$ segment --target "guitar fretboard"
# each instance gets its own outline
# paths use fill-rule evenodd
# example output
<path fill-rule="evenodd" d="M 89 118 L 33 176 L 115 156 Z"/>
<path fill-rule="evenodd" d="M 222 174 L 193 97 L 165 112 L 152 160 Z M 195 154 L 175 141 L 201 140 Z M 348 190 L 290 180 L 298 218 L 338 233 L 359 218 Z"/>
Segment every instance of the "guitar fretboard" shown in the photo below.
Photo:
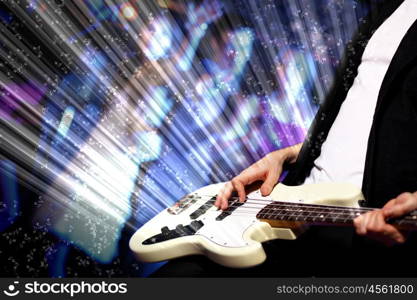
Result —
<path fill-rule="evenodd" d="M 275 201 L 277 202 L 272 202 L 266 206 L 257 214 L 256 218 L 268 221 L 282 221 L 304 223 L 311 225 L 335 225 L 344 226 L 352 225 L 354 219 L 358 216 L 371 210 L 370 208 L 357 208 L 334 206 L 317 205 L 300 203 L 295 203 L 281 202 Z M 389 220 L 389 223 L 404 229 L 417 229 L 417 211 L 414 211 L 409 214 L 397 219 Z"/>

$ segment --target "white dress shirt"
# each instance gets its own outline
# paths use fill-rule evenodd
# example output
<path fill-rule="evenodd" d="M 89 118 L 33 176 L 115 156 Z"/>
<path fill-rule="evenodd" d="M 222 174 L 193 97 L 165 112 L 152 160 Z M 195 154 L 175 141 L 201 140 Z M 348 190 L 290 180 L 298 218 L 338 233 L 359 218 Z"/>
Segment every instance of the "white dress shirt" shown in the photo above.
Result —
<path fill-rule="evenodd" d="M 322 147 L 320 156 L 315 160 L 313 169 L 304 183 L 333 182 L 341 182 L 352 183 L 361 189 L 364 170 L 368 139 L 373 120 L 376 103 L 381 85 L 390 63 L 401 41 L 410 27 L 417 19 L 417 0 L 405 0 L 383 24 L 374 33 L 365 48 L 356 78 L 346 97 Z"/>

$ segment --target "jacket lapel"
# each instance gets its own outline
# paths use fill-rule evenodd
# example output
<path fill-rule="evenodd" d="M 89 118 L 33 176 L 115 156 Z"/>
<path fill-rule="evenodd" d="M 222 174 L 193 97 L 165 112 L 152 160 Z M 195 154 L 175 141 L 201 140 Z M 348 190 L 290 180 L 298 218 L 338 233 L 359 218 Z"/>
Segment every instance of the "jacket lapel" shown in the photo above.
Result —
<path fill-rule="evenodd" d="M 365 167 L 362 188 L 363 193 L 368 204 L 372 201 L 373 190 L 375 178 L 373 173 L 374 167 L 374 160 L 376 132 L 378 125 L 382 116 L 381 109 L 389 103 L 391 99 L 390 95 L 390 91 L 394 91 L 399 85 L 395 82 L 401 79 L 401 75 L 407 71 L 408 67 L 413 66 L 413 65 L 417 59 L 417 20 L 410 28 L 402 40 L 392 60 L 385 76 L 380 90 L 374 115 L 374 120 L 369 137 L 367 150 Z"/>
<path fill-rule="evenodd" d="M 386 103 L 390 99 L 383 100 L 387 96 L 389 91 L 396 86 L 395 82 L 400 76 L 403 72 L 407 70 L 407 67 L 412 66 L 414 62 L 417 58 L 417 21 L 415 21 L 406 34 L 402 40 L 392 60 L 382 83 L 378 98 L 377 106 L 375 112 L 376 117 L 381 107 L 381 105 Z"/>

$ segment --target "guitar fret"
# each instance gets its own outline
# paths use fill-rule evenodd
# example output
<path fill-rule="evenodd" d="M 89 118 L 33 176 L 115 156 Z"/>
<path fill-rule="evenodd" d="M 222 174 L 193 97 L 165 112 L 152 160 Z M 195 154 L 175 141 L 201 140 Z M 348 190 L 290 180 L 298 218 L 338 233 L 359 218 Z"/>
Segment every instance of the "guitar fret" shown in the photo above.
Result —
<path fill-rule="evenodd" d="M 257 218 L 264 219 L 300 222 L 305 222 L 320 225 L 328 224 L 341 225 L 347 225 L 352 224 L 354 219 L 360 215 L 371 210 L 370 208 L 357 208 L 334 206 L 328 206 L 312 204 L 281 202 L 272 202 L 266 206 L 257 214 Z M 417 211 L 414 211 L 405 216 L 400 220 L 394 220 L 390 222 L 395 225 L 402 226 L 417 226 Z"/>
<path fill-rule="evenodd" d="M 353 218 L 368 210 L 357 208 L 331 207 L 316 205 L 309 205 L 297 203 L 292 203 L 272 202 L 258 213 L 258 218 L 280 220 L 299 221 L 323 223 L 351 223 Z"/>

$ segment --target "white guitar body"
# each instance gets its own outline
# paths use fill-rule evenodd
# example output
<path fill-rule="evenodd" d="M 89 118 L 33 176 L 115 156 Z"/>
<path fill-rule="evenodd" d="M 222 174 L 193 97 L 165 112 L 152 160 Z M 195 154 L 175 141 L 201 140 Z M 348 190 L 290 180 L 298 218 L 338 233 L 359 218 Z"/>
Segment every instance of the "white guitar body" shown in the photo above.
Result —
<path fill-rule="evenodd" d="M 306 228 L 273 228 L 268 223 L 260 221 L 256 218 L 257 212 L 261 210 L 262 206 L 253 208 L 253 204 L 245 203 L 234 210 L 231 214 L 220 221 L 215 219 L 223 212 L 212 206 L 197 218 L 192 219 L 190 215 L 212 198 L 220 191 L 225 183 L 220 183 L 204 187 L 184 197 L 186 203 L 189 199 L 193 199 L 192 203 L 188 206 L 178 209 L 178 214 L 173 214 L 173 209 L 166 209 L 136 231 L 130 241 L 129 246 L 139 260 L 145 262 L 156 262 L 188 255 L 200 254 L 206 256 L 215 262 L 228 267 L 241 268 L 254 266 L 260 264 L 265 260 L 266 256 L 261 243 L 267 241 L 275 239 L 295 239 Z M 358 207 L 358 201 L 364 198 L 361 191 L 354 186 L 347 184 L 315 184 L 292 187 L 278 184 L 269 197 L 262 197 L 259 190 L 246 195 L 248 199 L 291 202 L 350 207 Z M 194 234 L 158 241 L 158 237 L 152 239 L 152 237 L 161 236 L 161 228 L 165 227 L 165 233 L 169 230 L 173 232 L 180 223 L 185 226 L 195 221 L 199 222 Z M 265 201 L 265 206 L 269 201 Z"/>

